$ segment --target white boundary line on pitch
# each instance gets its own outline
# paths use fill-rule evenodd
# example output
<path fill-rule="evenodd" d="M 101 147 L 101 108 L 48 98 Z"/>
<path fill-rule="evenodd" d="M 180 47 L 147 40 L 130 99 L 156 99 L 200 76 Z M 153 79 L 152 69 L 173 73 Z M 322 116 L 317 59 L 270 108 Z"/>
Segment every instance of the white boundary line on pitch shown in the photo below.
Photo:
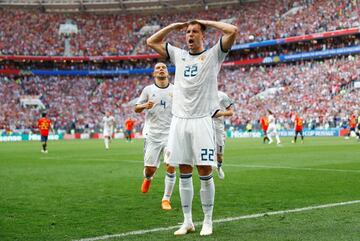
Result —
<path fill-rule="evenodd" d="M 322 205 L 312 206 L 305 207 L 279 211 L 275 211 L 255 214 L 240 216 L 236 217 L 228 218 L 213 220 L 213 223 L 220 223 L 231 222 L 246 219 L 250 219 L 269 216 L 283 214 L 294 213 L 312 210 L 328 208 L 349 205 L 356 204 L 360 203 L 360 200 L 355 200 L 351 201 L 326 204 Z M 87 238 L 80 239 L 74 241 L 93 241 L 124 237 L 134 235 L 142 235 L 148 233 L 167 231 L 180 227 L 180 225 L 176 225 L 178 226 L 173 226 L 142 230 L 133 231 L 122 233 L 109 235 Z M 202 224 L 202 222 L 197 222 L 193 225 L 197 226 Z"/>
<path fill-rule="evenodd" d="M 349 172 L 360 173 L 360 170 L 340 169 L 319 168 L 315 168 L 299 167 L 277 166 L 259 165 L 254 165 L 236 164 L 224 164 L 224 166 L 238 167 L 251 168 L 255 168 L 274 169 L 287 169 L 298 170 L 317 171 L 338 172 Z"/>

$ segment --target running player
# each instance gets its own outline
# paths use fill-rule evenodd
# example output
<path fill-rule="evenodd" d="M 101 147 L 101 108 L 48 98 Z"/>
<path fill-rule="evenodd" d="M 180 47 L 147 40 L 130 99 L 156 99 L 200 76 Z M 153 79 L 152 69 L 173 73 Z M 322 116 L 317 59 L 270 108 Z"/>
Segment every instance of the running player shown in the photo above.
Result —
<path fill-rule="evenodd" d="M 51 121 L 51 120 L 47 118 L 47 113 L 43 112 L 45 113 L 42 113 L 42 117 L 38 120 L 38 127 L 40 132 L 42 147 L 41 153 L 48 153 L 47 144 L 49 132 L 49 130 L 52 130 Z"/>
<path fill-rule="evenodd" d="M 109 150 L 109 146 L 113 135 L 114 128 L 116 124 L 115 122 L 115 118 L 111 115 L 111 112 L 107 111 L 105 114 L 105 115 L 102 120 L 103 124 L 103 135 L 105 147 L 106 150 Z"/>
<path fill-rule="evenodd" d="M 220 104 L 220 109 L 215 115 L 213 119 L 214 120 L 215 130 L 216 139 L 217 151 L 217 165 L 218 175 L 220 179 L 224 179 L 226 177 L 222 168 L 224 151 L 226 135 L 224 124 L 224 117 L 228 117 L 233 115 L 234 113 L 233 109 L 232 108 L 233 102 L 229 96 L 225 93 L 221 91 L 218 91 L 219 102 Z"/>
<path fill-rule="evenodd" d="M 277 134 L 276 120 L 272 112 L 273 111 L 268 110 L 269 115 L 268 118 L 269 124 L 268 129 L 268 133 L 269 143 L 267 144 L 271 144 L 273 142 L 272 137 L 274 135 L 275 135 L 277 142 L 277 144 L 281 144 L 281 142 L 278 133 Z"/>
<path fill-rule="evenodd" d="M 269 141 L 269 139 L 267 135 L 268 126 L 269 126 L 268 118 L 265 116 L 263 116 L 260 120 L 261 128 L 262 126 L 263 136 L 264 136 L 263 138 L 263 142 L 265 145 L 265 141 Z"/>
<path fill-rule="evenodd" d="M 167 66 L 163 63 L 156 63 L 153 74 L 155 79 L 155 83 L 144 88 L 139 98 L 135 107 L 135 112 L 140 113 L 144 110 L 146 110 L 145 124 L 143 133 L 145 137 L 144 158 L 144 180 L 142 184 L 141 191 L 144 193 L 148 192 L 152 180 L 157 169 L 160 165 L 160 157 L 165 153 L 172 115 L 171 113 L 173 90 L 173 85 L 169 83 Z M 165 210 L 171 210 L 170 197 L 171 197 L 176 180 L 175 168 L 166 164 L 166 169 L 167 173 L 165 177 L 165 188 L 161 206 Z"/>
<path fill-rule="evenodd" d="M 173 234 L 183 235 L 195 230 L 192 219 L 192 208 L 193 192 L 192 173 L 194 165 L 197 166 L 201 184 L 200 195 L 204 217 L 203 225 L 200 235 L 211 235 L 213 231 L 212 224 L 212 216 L 214 203 L 215 189 L 212 173 L 212 167 L 217 167 L 215 152 L 214 130 L 212 124 L 212 117 L 219 108 L 217 76 L 222 64 L 236 37 L 238 27 L 222 22 L 199 20 L 194 21 L 171 24 L 161 29 L 147 39 L 147 44 L 164 58 L 169 58 L 176 67 L 174 89 L 173 106 L 172 110 L 173 116 L 170 129 L 166 158 L 172 166 L 179 166 L 180 172 L 180 195 L 184 220 L 183 225 Z M 180 31 L 186 29 L 186 43 L 189 51 L 178 48 L 164 41 L 167 35 L 173 31 Z M 222 32 L 222 38 L 211 48 L 206 50 L 204 46 L 205 32 L 206 27 L 212 27 Z"/>

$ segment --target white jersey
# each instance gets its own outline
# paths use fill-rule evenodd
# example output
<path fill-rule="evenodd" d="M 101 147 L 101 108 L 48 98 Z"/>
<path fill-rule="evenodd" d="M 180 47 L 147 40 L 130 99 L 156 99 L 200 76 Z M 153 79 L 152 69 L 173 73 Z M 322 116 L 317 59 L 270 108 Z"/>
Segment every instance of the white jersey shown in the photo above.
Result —
<path fill-rule="evenodd" d="M 176 68 L 174 87 L 173 107 L 172 112 L 174 116 L 181 118 L 200 118 L 213 115 L 215 111 L 219 109 L 218 90 L 218 86 L 217 77 L 221 67 L 221 65 L 227 54 L 221 49 L 221 40 L 210 49 L 197 54 L 192 54 L 182 49 L 173 46 L 167 43 L 166 46 L 166 50 L 170 58 L 171 62 L 175 64 Z"/>
<path fill-rule="evenodd" d="M 167 138 L 169 133 L 172 115 L 171 111 L 172 107 L 172 101 L 173 95 L 174 85 L 170 83 L 167 87 L 161 88 L 154 84 L 145 87 L 142 92 L 136 104 L 143 104 L 149 101 L 154 102 L 154 106 L 150 109 L 146 110 L 145 122 L 144 127 L 143 133 L 146 138 L 150 138 L 155 141 L 162 141 Z"/>
<path fill-rule="evenodd" d="M 276 125 L 275 118 L 271 113 L 268 117 L 269 127 L 267 128 L 272 129 L 276 129 Z"/>
<path fill-rule="evenodd" d="M 219 104 L 220 110 L 221 111 L 226 111 L 226 109 L 230 107 L 233 103 L 232 99 L 225 93 L 221 91 L 218 91 Z M 224 124 L 224 118 L 222 115 L 221 117 L 215 118 L 214 119 L 215 126 L 218 130 L 218 128 L 222 128 Z"/>
<path fill-rule="evenodd" d="M 112 131 L 114 127 L 115 123 L 115 118 L 112 116 L 106 117 L 108 116 L 104 116 L 102 122 L 103 120 L 103 126 L 104 130 L 108 130 Z"/>

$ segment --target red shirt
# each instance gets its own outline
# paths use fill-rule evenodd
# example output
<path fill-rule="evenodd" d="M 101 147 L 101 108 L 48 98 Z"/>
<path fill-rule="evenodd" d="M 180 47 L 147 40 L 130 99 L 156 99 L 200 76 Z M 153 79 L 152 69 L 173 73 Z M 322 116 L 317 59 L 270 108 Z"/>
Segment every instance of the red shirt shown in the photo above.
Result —
<path fill-rule="evenodd" d="M 349 122 L 350 128 L 355 128 L 356 126 L 356 120 L 355 116 L 351 116 L 351 119 L 350 117 Z"/>
<path fill-rule="evenodd" d="M 267 131 L 269 123 L 268 124 L 268 120 L 267 117 L 262 117 L 260 121 L 263 131 Z"/>
<path fill-rule="evenodd" d="M 135 121 L 131 119 L 127 119 L 125 122 L 125 128 L 127 131 L 131 131 L 133 128 Z"/>
<path fill-rule="evenodd" d="M 302 131 L 303 127 L 303 118 L 297 116 L 295 119 L 295 130 L 298 131 Z"/>
<path fill-rule="evenodd" d="M 40 135 L 43 136 L 48 136 L 51 123 L 51 121 L 45 117 L 44 117 L 38 120 L 38 127 L 40 131 Z"/>

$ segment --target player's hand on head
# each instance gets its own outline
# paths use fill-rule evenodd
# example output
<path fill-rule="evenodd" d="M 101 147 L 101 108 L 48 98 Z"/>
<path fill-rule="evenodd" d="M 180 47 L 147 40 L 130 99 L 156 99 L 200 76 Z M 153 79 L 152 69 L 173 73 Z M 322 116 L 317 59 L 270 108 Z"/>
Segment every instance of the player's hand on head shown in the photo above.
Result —
<path fill-rule="evenodd" d="M 206 20 L 202 20 L 196 19 L 195 21 L 201 24 L 206 25 L 207 25 L 207 21 Z"/>
<path fill-rule="evenodd" d="M 180 31 L 184 29 L 188 26 L 188 23 L 186 22 L 179 22 L 177 23 L 173 23 L 172 25 L 173 29 L 178 30 L 176 31 Z"/>

